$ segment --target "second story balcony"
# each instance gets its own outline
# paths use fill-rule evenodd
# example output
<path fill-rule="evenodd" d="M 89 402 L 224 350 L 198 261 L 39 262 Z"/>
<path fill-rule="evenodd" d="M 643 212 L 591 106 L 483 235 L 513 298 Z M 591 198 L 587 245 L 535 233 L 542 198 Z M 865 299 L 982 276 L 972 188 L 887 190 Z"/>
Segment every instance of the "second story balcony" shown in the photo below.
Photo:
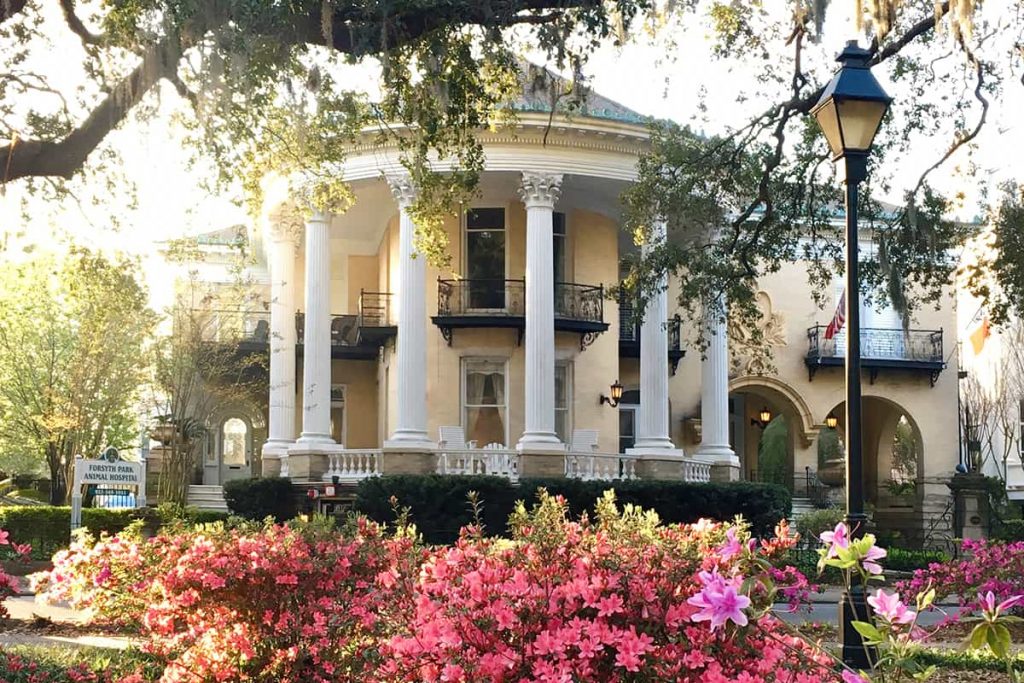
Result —
<path fill-rule="evenodd" d="M 861 365 L 869 374 L 872 384 L 880 371 L 902 370 L 928 374 L 933 387 L 941 371 L 946 367 L 943 351 L 943 330 L 871 328 L 862 328 L 860 333 L 861 343 Z M 808 329 L 808 350 L 805 360 L 811 381 L 819 368 L 845 366 L 845 335 L 841 334 L 829 339 L 825 338 L 826 325 L 817 325 Z"/>
<path fill-rule="evenodd" d="M 641 345 L 640 323 L 636 320 L 635 310 L 631 304 L 620 298 L 619 307 L 619 358 L 639 358 Z M 666 322 L 668 337 L 668 355 L 672 376 L 676 373 L 679 363 L 686 351 L 681 348 L 681 320 L 678 315 Z"/>
<path fill-rule="evenodd" d="M 526 319 L 526 287 L 524 279 L 491 280 L 479 279 L 468 280 L 438 279 L 438 312 L 431 320 L 440 330 L 445 340 L 451 345 L 454 330 L 458 328 L 505 328 L 517 330 L 517 343 L 521 343 Z M 554 327 L 556 331 L 574 332 L 580 335 L 582 349 L 586 348 L 602 332 L 610 327 L 603 319 L 604 286 L 572 283 L 556 283 L 554 289 Z"/>
<path fill-rule="evenodd" d="M 331 358 L 365 360 L 377 359 L 379 347 L 396 335 L 396 328 L 391 319 L 389 293 L 360 291 L 359 313 L 331 315 Z M 246 352 L 263 352 L 269 350 L 271 337 L 270 312 L 261 310 L 212 310 L 193 312 L 201 322 L 203 338 L 209 341 L 236 344 L 239 349 Z M 297 351 L 301 353 L 304 339 L 305 315 L 302 311 L 295 314 L 296 343 Z"/>

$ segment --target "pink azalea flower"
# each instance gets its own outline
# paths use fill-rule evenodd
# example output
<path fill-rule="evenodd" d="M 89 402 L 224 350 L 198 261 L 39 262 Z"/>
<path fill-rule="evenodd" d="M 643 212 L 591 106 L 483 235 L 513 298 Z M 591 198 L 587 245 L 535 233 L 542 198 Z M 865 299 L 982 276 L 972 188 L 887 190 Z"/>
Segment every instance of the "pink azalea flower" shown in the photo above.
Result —
<path fill-rule="evenodd" d="M 828 552 L 826 557 L 831 558 L 837 555 L 839 549 L 846 549 L 849 545 L 849 535 L 848 528 L 844 522 L 839 522 L 831 532 L 827 531 L 821 533 L 819 537 L 822 542 L 829 545 Z"/>
<path fill-rule="evenodd" d="M 876 615 L 890 624 L 907 624 L 914 621 L 916 614 L 912 611 L 902 602 L 897 594 L 888 594 L 879 588 L 873 596 L 868 597 L 867 602 L 873 609 Z"/>
<path fill-rule="evenodd" d="M 886 557 L 887 553 L 886 550 L 877 546 L 871 546 L 863 558 L 862 563 L 865 570 L 874 575 L 881 575 L 883 571 L 882 567 L 875 561 Z"/>
<path fill-rule="evenodd" d="M 1024 595 L 1015 595 L 997 604 L 995 596 L 992 591 L 988 591 L 985 595 L 979 594 L 979 604 L 986 618 L 992 620 L 996 619 L 1000 614 L 1024 601 Z"/>
<path fill-rule="evenodd" d="M 732 621 L 739 626 L 745 626 L 748 622 L 744 609 L 750 606 L 751 602 L 747 596 L 738 593 L 738 588 L 741 583 L 740 576 L 726 581 L 716 570 L 710 573 L 702 571 L 700 578 L 705 587 L 699 593 L 689 598 L 686 603 L 701 609 L 690 617 L 692 622 L 710 621 L 712 632 L 723 626 L 729 621 Z"/>
<path fill-rule="evenodd" d="M 0 545 L 5 545 L 9 544 L 9 532 L 5 530 L 0 529 Z"/>
<path fill-rule="evenodd" d="M 842 677 L 843 683 L 871 683 L 870 679 L 859 673 L 848 670 L 844 670 L 842 673 Z"/>
<path fill-rule="evenodd" d="M 727 561 L 743 552 L 743 546 L 736 537 L 736 528 L 732 527 L 726 531 L 726 542 L 717 549 L 723 561 Z"/>

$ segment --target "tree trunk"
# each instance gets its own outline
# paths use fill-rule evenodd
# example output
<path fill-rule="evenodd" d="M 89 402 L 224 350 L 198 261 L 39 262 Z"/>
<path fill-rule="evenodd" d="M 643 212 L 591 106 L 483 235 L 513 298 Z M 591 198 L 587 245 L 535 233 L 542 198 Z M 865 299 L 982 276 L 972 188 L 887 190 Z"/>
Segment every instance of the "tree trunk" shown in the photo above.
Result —
<path fill-rule="evenodd" d="M 63 505 L 67 494 L 67 484 L 65 477 L 64 470 L 61 463 L 60 452 L 56 444 L 50 441 L 46 448 L 46 457 L 50 475 L 50 480 L 51 484 L 50 489 L 49 500 L 51 505 Z"/>

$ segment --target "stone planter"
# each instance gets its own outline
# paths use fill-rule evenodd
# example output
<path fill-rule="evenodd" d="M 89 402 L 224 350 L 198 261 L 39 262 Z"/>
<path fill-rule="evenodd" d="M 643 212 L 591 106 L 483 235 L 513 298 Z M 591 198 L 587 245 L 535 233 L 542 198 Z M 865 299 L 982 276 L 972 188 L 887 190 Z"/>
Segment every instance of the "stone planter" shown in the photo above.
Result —
<path fill-rule="evenodd" d="M 175 433 L 175 426 L 171 424 L 159 424 L 154 426 L 150 432 L 150 437 L 164 445 L 170 444 L 173 441 Z"/>
<path fill-rule="evenodd" d="M 845 458 L 843 458 L 829 460 L 823 463 L 817 473 L 818 478 L 822 483 L 832 487 L 839 487 L 845 485 L 846 467 Z"/>

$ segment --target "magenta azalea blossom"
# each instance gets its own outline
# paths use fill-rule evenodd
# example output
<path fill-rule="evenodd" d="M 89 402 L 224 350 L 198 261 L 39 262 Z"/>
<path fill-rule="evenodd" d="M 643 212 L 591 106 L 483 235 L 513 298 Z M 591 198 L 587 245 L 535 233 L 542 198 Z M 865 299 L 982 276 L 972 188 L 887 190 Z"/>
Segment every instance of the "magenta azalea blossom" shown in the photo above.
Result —
<path fill-rule="evenodd" d="M 844 522 L 839 522 L 831 532 L 822 532 L 819 537 L 821 541 L 829 546 L 826 557 L 831 558 L 837 555 L 839 549 L 846 549 L 849 545 L 849 537 L 848 528 Z"/>
<path fill-rule="evenodd" d="M 701 572 L 700 578 L 705 587 L 699 593 L 689 598 L 686 603 L 701 609 L 690 617 L 693 622 L 710 621 L 712 632 L 725 625 L 729 620 L 740 626 L 744 626 L 749 622 L 743 610 L 750 606 L 751 600 L 737 591 L 742 582 L 740 578 L 726 579 L 715 572 Z"/>
<path fill-rule="evenodd" d="M 993 620 L 999 617 L 1004 611 L 1024 602 L 1024 595 L 1016 595 L 997 603 L 993 591 L 988 591 L 985 595 L 979 594 L 979 604 L 986 619 Z"/>
<path fill-rule="evenodd" d="M 907 624 L 913 622 L 916 616 L 915 612 L 908 609 L 896 593 L 890 594 L 885 593 L 882 589 L 878 589 L 875 594 L 867 599 L 868 604 L 872 607 L 876 616 L 891 624 Z"/>
<path fill-rule="evenodd" d="M 842 677 L 843 683 L 871 683 L 870 679 L 859 673 L 848 670 L 844 670 L 842 673 Z"/>

